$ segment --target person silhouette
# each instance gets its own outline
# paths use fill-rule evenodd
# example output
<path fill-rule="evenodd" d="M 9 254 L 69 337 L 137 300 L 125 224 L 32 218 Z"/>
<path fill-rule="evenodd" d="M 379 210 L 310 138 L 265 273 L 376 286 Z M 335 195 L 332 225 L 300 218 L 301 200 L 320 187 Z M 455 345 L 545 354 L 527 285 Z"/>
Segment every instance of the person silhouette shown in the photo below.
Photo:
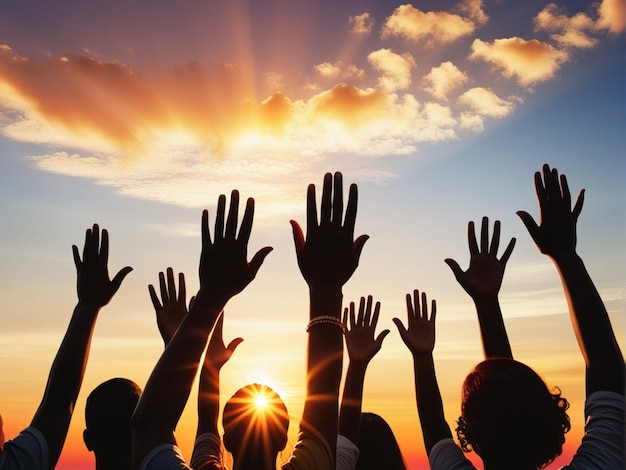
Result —
<path fill-rule="evenodd" d="M 109 238 L 106 228 L 100 232 L 99 224 L 95 224 L 86 231 L 82 257 L 77 246 L 72 246 L 73 257 L 77 273 L 77 287 L 78 301 L 63 339 L 52 364 L 43 397 L 29 427 L 25 429 L 15 439 L 4 442 L 0 454 L 0 469 L 26 468 L 34 470 L 43 469 L 53 469 L 56 465 L 62 450 L 85 372 L 91 342 L 97 318 L 102 308 L 109 303 L 119 288 L 123 280 L 133 269 L 128 266 L 123 268 L 110 280 L 108 272 Z"/>

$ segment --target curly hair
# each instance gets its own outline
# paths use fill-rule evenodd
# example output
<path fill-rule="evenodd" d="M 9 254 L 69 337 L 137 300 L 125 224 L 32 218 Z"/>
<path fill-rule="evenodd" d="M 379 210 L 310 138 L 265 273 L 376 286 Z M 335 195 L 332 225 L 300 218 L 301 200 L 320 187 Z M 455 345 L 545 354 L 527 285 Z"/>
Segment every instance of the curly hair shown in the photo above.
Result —
<path fill-rule="evenodd" d="M 560 389 L 556 388 L 551 392 L 543 381 L 530 367 L 509 358 L 493 358 L 479 363 L 464 381 L 462 395 L 462 414 L 457 423 L 456 433 L 462 448 L 465 452 L 475 451 L 484 460 L 504 461 L 514 454 L 518 460 L 524 458 L 536 468 L 543 468 L 550 464 L 562 451 L 566 433 L 571 429 L 570 421 L 566 411 L 569 407 L 568 401 L 562 397 Z"/>

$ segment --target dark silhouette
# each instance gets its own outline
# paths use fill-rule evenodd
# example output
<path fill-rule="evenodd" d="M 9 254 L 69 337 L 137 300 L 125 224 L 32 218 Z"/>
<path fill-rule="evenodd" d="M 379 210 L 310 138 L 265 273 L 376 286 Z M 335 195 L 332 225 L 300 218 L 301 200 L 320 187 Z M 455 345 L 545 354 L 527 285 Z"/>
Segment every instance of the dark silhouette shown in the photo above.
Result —
<path fill-rule="evenodd" d="M 375 413 L 362 413 L 361 418 L 359 438 L 359 456 L 355 470 L 378 470 L 382 469 L 391 470 L 405 470 L 406 468 L 402 454 L 393 432 L 388 423 L 380 416 Z"/>
<path fill-rule="evenodd" d="M 107 230 L 103 229 L 101 234 L 98 224 L 94 224 L 92 228 L 86 230 L 82 259 L 77 245 L 72 246 L 73 255 L 77 273 L 77 288 L 78 300 L 63 340 L 52 364 L 42 400 L 29 427 L 22 431 L 15 439 L 5 442 L 0 457 L 0 468 L 54 469 L 63 447 L 86 367 L 91 340 L 98 315 L 102 307 L 108 304 L 119 288 L 124 278 L 133 269 L 129 267 L 122 268 L 111 280 L 108 273 L 109 238 Z"/>
<path fill-rule="evenodd" d="M 210 236 L 208 210 L 202 213 L 202 249 L 199 268 L 200 288 L 192 304 L 153 370 L 132 418 L 133 450 L 133 468 L 187 468 L 184 460 L 177 447 L 174 430 L 189 396 L 194 378 L 210 334 L 228 300 L 243 290 L 254 278 L 263 261 L 273 248 L 266 247 L 258 251 L 248 263 L 247 258 L 247 247 L 252 227 L 254 208 L 254 199 L 248 199 L 238 235 L 237 230 L 239 202 L 239 193 L 234 190 L 231 194 L 230 208 L 226 216 L 226 198 L 223 194 L 218 200 L 217 212 L 213 240 Z"/>
<path fill-rule="evenodd" d="M 96 470 L 128 470 L 132 467 L 131 454 L 131 435 L 130 420 L 141 394 L 141 388 L 131 380 L 123 378 L 112 378 L 97 386 L 89 395 L 86 402 L 85 416 L 86 428 L 83 433 L 83 439 L 88 450 L 94 453 L 96 460 Z"/>
<path fill-rule="evenodd" d="M 351 302 L 349 308 L 344 309 L 343 320 L 345 341 L 349 359 L 349 364 L 347 369 L 339 415 L 339 433 L 337 445 L 337 470 L 353 470 L 357 463 L 360 447 L 360 431 L 362 424 L 362 402 L 365 374 L 369 363 L 382 347 L 382 342 L 390 330 L 384 330 L 376 337 L 375 332 L 380 312 L 380 302 L 376 302 L 372 312 L 373 297 L 368 295 L 367 302 L 365 297 L 361 297 L 357 315 L 355 304 Z"/>

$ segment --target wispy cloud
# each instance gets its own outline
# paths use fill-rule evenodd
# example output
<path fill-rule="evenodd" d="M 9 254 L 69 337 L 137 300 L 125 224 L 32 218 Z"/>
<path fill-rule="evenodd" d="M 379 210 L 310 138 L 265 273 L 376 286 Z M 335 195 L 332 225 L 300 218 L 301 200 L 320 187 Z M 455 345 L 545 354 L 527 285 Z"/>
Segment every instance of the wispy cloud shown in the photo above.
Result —
<path fill-rule="evenodd" d="M 374 19 L 369 12 L 365 12 L 359 15 L 349 17 L 349 22 L 351 26 L 351 31 L 352 33 L 365 35 L 370 34 L 373 28 L 374 24 Z"/>

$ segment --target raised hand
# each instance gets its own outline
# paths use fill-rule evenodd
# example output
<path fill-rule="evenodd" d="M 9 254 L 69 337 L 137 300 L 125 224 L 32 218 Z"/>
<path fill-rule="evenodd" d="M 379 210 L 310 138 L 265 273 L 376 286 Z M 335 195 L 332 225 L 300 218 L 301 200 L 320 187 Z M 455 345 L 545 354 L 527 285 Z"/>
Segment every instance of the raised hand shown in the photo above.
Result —
<path fill-rule="evenodd" d="M 585 193 L 584 189 L 580 191 L 573 209 L 571 207 L 571 197 L 566 176 L 558 174 L 557 169 L 550 169 L 549 165 L 543 164 L 542 172 L 536 172 L 534 176 L 536 194 L 540 210 L 540 224 L 538 225 L 530 214 L 524 211 L 518 211 L 517 214 L 525 225 L 534 241 L 541 252 L 553 258 L 563 255 L 567 255 L 575 253 L 577 239 L 576 228 L 577 219 L 582 210 Z"/>
<path fill-rule="evenodd" d="M 350 307 L 344 309 L 343 322 L 345 330 L 345 339 L 349 357 L 351 363 L 360 363 L 367 365 L 378 352 L 381 348 L 383 340 L 389 332 L 388 328 L 384 330 L 375 338 L 375 331 L 379 316 L 380 308 L 380 302 L 376 302 L 372 313 L 372 306 L 373 300 L 372 296 L 368 296 L 366 301 L 365 297 L 361 297 L 359 307 L 358 314 L 356 314 L 354 301 L 350 303 Z"/>
<path fill-rule="evenodd" d="M 165 345 L 166 346 L 174 335 L 188 311 L 186 303 L 186 290 L 184 273 L 179 273 L 179 287 L 177 296 L 174 274 L 172 268 L 167 268 L 167 282 L 164 272 L 159 272 L 159 280 L 161 299 L 160 301 L 153 284 L 148 285 L 150 297 L 156 314 L 158 328 Z"/>
<path fill-rule="evenodd" d="M 481 230 L 481 242 L 479 248 L 475 233 L 474 222 L 470 221 L 468 225 L 468 240 L 470 255 L 470 262 L 467 270 L 463 271 L 455 260 L 449 258 L 444 261 L 451 269 L 459 283 L 472 298 L 497 296 L 501 286 L 506 264 L 514 248 L 516 239 L 512 238 L 500 259 L 496 258 L 500 240 L 500 221 L 495 220 L 493 235 L 489 244 L 489 219 L 483 216 Z"/>
<path fill-rule="evenodd" d="M 427 354 L 431 354 L 434 348 L 435 338 L 436 301 L 432 299 L 431 308 L 431 313 L 429 319 L 427 296 L 423 291 L 421 294 L 421 304 L 419 291 L 417 289 L 413 291 L 413 298 L 410 294 L 406 294 L 407 316 L 407 329 L 403 326 L 402 321 L 398 318 L 394 318 L 393 320 L 397 327 L 403 341 L 413 355 Z"/>
<path fill-rule="evenodd" d="M 254 202 L 253 198 L 248 199 L 238 235 L 237 230 L 239 199 L 239 194 L 237 190 L 232 190 L 229 211 L 225 222 L 225 215 L 226 197 L 222 194 L 218 200 L 214 234 L 215 239 L 211 240 L 208 211 L 203 211 L 202 222 L 202 249 L 199 269 L 200 285 L 200 291 L 207 295 L 202 298 L 210 298 L 213 303 L 223 305 L 232 297 L 243 290 L 255 277 L 266 256 L 272 251 L 273 247 L 264 247 L 255 254 L 250 262 L 247 261 L 247 249 L 253 221 L 254 209 Z"/>
<path fill-rule="evenodd" d="M 81 261 L 78 247 L 74 244 L 72 248 L 74 261 L 77 272 L 77 291 L 79 304 L 95 308 L 99 308 L 107 304 L 117 291 L 126 275 L 131 272 L 133 268 L 128 266 L 123 268 L 110 281 L 108 271 L 109 239 L 107 229 L 102 229 L 102 238 L 100 242 L 100 230 L 98 224 L 94 224 L 92 229 L 86 229 L 85 242 Z"/>
<path fill-rule="evenodd" d="M 316 204 L 316 194 L 314 184 L 309 185 L 307 192 L 307 224 L 306 239 L 300 225 L 292 219 L 291 223 L 299 267 L 306 282 L 312 287 L 343 286 L 357 268 L 362 248 L 369 237 L 363 234 L 354 241 L 354 229 L 357 210 L 358 191 L 355 184 L 351 184 L 344 220 L 343 209 L 343 194 L 342 173 L 336 172 L 334 176 L 327 172 L 324 177 L 319 222 Z"/>
<path fill-rule="evenodd" d="M 209 342 L 204 362 L 204 366 L 219 371 L 230 358 L 239 344 L 243 342 L 243 338 L 238 337 L 233 340 L 226 347 L 223 340 L 223 330 L 224 312 L 222 312 L 218 319 Z"/>

